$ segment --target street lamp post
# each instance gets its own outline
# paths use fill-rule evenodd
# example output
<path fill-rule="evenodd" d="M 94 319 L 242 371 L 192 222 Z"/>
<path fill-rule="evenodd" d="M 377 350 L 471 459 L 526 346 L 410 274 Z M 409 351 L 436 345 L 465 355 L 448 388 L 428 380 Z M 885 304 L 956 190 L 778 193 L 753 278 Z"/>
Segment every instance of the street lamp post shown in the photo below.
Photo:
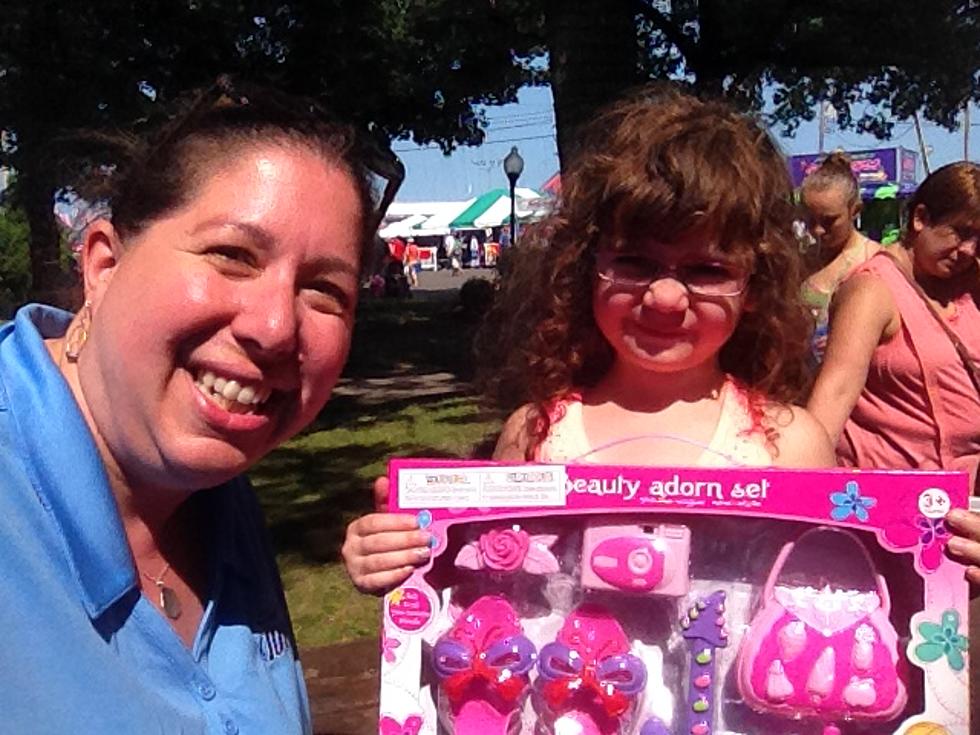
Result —
<path fill-rule="evenodd" d="M 512 146 L 510 153 L 505 158 L 503 162 L 503 167 L 510 184 L 510 245 L 516 244 L 516 238 L 517 234 L 516 225 L 515 190 L 517 181 L 523 171 L 524 165 L 524 160 L 520 155 L 516 146 Z"/>

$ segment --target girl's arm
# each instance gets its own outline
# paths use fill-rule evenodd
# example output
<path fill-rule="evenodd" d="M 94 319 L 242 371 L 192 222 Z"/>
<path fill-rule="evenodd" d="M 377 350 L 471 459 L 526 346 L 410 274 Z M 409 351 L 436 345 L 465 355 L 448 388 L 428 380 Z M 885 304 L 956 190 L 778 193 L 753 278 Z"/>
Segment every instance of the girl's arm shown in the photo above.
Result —
<path fill-rule="evenodd" d="M 900 326 L 900 318 L 892 296 L 886 285 L 878 278 L 869 274 L 862 274 L 848 280 L 836 292 L 832 306 L 828 343 L 825 358 L 808 403 L 807 408 L 824 427 L 831 440 L 835 444 L 864 387 L 874 351 L 879 344 L 894 335 Z"/>
<path fill-rule="evenodd" d="M 505 423 L 491 459 L 498 461 L 526 462 L 531 441 L 529 428 L 534 409 L 531 404 L 526 404 L 513 413 Z"/>

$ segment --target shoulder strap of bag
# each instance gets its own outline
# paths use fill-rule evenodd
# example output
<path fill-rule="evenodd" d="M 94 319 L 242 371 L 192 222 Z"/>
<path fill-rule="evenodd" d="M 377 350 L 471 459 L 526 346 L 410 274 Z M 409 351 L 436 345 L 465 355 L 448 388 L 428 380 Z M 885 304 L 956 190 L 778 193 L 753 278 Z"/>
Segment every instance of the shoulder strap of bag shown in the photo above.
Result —
<path fill-rule="evenodd" d="M 921 299 L 951 341 L 963 363 L 976 390 L 980 393 L 980 371 L 962 341 L 951 328 L 917 281 L 906 271 L 901 262 L 893 254 L 886 251 L 880 251 L 894 262 L 898 270 Z"/>
<path fill-rule="evenodd" d="M 886 616 L 890 613 L 890 595 L 885 578 L 877 569 L 872 558 L 866 547 L 856 535 L 850 531 L 842 528 L 830 526 L 820 526 L 806 531 L 796 540 L 786 543 L 782 548 L 772 566 L 763 590 L 762 598 L 765 602 L 773 598 L 774 591 L 784 567 L 790 555 L 794 550 L 808 535 L 817 533 L 836 532 L 858 549 L 862 559 L 875 582 L 881 606 Z"/>

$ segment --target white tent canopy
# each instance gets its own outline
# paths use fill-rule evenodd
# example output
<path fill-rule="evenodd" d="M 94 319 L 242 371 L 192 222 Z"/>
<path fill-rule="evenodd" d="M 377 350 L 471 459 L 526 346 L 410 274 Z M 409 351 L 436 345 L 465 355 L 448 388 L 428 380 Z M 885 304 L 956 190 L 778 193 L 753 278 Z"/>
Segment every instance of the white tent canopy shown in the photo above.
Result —
<path fill-rule="evenodd" d="M 472 198 L 467 200 L 457 201 L 433 202 L 393 202 L 385 215 L 389 223 L 379 230 L 379 236 L 385 239 L 444 235 L 450 233 L 449 224 L 476 200 Z"/>
<path fill-rule="evenodd" d="M 413 233 L 414 236 L 445 235 L 450 232 L 449 224 L 476 200 L 472 198 L 464 201 L 445 203 L 441 210 L 426 219 L 418 225 Z"/>
<path fill-rule="evenodd" d="M 412 214 L 391 223 L 379 230 L 378 235 L 384 239 L 388 239 L 396 237 L 405 238 L 415 235 L 412 228 L 416 225 L 427 220 L 430 216 L 420 213 L 418 214 Z"/>

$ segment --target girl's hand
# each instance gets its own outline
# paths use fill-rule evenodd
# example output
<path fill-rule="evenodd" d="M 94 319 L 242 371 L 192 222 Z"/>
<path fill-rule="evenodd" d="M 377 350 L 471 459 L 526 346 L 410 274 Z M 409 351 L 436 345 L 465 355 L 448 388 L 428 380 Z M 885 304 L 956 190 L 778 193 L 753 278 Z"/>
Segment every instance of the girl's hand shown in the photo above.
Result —
<path fill-rule="evenodd" d="M 971 594 L 980 592 L 980 513 L 968 511 L 963 509 L 953 509 L 944 517 L 953 535 L 947 545 L 947 549 L 956 560 L 967 566 L 965 577 L 972 587 Z"/>
<path fill-rule="evenodd" d="M 365 515 L 349 524 L 342 550 L 346 570 L 356 588 L 364 593 L 381 594 L 403 582 L 419 564 L 425 563 L 429 559 L 431 533 L 420 529 L 415 515 L 381 512 L 386 507 L 389 488 L 387 478 L 378 478 L 374 485 L 375 508 L 380 512 Z"/>

